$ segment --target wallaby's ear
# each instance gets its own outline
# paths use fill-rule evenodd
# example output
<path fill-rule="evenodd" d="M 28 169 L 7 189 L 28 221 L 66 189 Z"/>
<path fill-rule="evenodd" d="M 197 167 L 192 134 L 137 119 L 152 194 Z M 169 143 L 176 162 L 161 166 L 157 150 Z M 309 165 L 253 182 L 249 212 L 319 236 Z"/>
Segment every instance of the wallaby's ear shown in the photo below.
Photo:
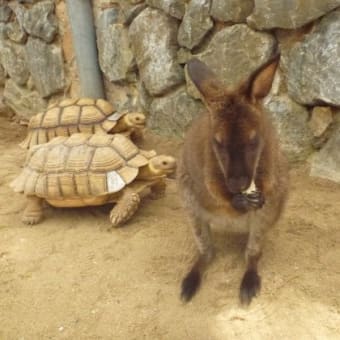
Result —
<path fill-rule="evenodd" d="M 250 91 L 250 96 L 253 102 L 254 101 L 264 98 L 270 91 L 275 74 L 275 72 L 279 63 L 279 56 L 276 56 L 273 60 L 259 71 L 255 76 L 251 84 Z"/>
<path fill-rule="evenodd" d="M 187 68 L 189 76 L 199 91 L 207 102 L 213 101 L 222 97 L 225 91 L 225 87 L 221 81 L 219 81 L 217 77 L 213 71 L 209 69 L 207 65 L 199 60 L 195 58 L 190 60 L 187 64 Z"/>

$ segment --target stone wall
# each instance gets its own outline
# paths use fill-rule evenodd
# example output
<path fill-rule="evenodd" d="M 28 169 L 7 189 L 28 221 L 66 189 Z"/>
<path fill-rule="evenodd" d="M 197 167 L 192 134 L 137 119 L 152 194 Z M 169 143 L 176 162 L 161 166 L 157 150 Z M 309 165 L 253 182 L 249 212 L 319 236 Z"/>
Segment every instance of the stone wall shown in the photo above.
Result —
<path fill-rule="evenodd" d="M 194 55 L 208 64 L 228 86 L 235 87 L 266 63 L 278 49 L 281 54 L 280 67 L 277 72 L 271 93 L 265 100 L 265 108 L 272 116 L 284 149 L 291 161 L 311 160 L 312 174 L 340 181 L 340 114 L 338 109 L 340 105 L 340 0 L 297 0 L 285 1 L 251 0 L 93 0 L 100 66 L 104 76 L 107 96 L 119 109 L 142 110 L 147 114 L 149 127 L 158 133 L 167 136 L 182 136 L 190 122 L 203 108 L 196 91 L 185 74 L 185 63 Z M 19 117 L 27 119 L 37 111 L 41 110 L 51 101 L 55 101 L 64 96 L 76 96 L 79 92 L 75 61 L 64 1 L 0 1 L 0 91 L 5 106 L 11 108 Z"/>

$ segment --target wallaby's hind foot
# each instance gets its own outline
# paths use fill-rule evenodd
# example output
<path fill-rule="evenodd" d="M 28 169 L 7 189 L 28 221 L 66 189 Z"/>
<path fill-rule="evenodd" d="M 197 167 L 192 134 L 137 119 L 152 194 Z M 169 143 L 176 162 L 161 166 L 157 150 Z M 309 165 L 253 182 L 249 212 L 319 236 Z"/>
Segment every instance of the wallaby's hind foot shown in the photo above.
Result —
<path fill-rule="evenodd" d="M 261 279 L 256 270 L 252 269 L 250 269 L 245 272 L 240 287 L 240 296 L 239 294 L 240 301 L 242 305 L 249 305 L 253 297 L 258 296 L 256 295 L 260 292 L 261 286 Z"/>
<path fill-rule="evenodd" d="M 197 261 L 194 265 L 190 271 L 185 277 L 182 282 L 181 287 L 181 299 L 186 302 L 190 301 L 195 294 L 198 290 L 200 286 L 201 282 L 201 270 L 200 261 Z"/>

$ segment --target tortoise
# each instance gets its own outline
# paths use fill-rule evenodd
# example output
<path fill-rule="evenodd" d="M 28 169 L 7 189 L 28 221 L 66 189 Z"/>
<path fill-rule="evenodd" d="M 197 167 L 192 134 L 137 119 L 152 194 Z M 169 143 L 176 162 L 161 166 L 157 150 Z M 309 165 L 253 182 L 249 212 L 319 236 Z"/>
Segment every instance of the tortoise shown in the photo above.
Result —
<path fill-rule="evenodd" d="M 100 133 L 104 134 L 109 133 L 124 133 L 137 139 L 141 137 L 142 130 L 145 126 L 145 115 L 142 113 L 137 113 L 117 112 L 112 104 L 102 99 L 85 98 L 65 99 L 58 103 L 50 105 L 45 112 L 38 113 L 31 118 L 28 125 L 28 134 L 24 141 L 20 143 L 20 146 L 27 149 L 37 144 L 45 143 L 57 136 L 69 136 L 74 133 Z"/>
<path fill-rule="evenodd" d="M 165 155 L 157 155 L 154 150 L 145 151 L 139 148 L 127 137 L 121 134 L 110 135 L 77 133 L 67 137 L 62 136 L 56 137 L 47 143 L 35 146 L 29 150 L 25 164 L 21 173 L 10 185 L 17 192 L 24 193 L 28 201 L 27 206 L 23 213 L 22 220 L 25 224 L 36 224 L 43 218 L 42 204 L 45 199 L 50 205 L 57 207 L 77 207 L 101 205 L 112 202 L 116 203 L 110 214 L 112 226 L 119 226 L 126 222 L 136 211 L 139 205 L 142 191 L 149 188 L 153 199 L 164 195 L 166 185 L 165 180 L 166 176 L 174 172 L 177 163 L 173 157 Z"/>

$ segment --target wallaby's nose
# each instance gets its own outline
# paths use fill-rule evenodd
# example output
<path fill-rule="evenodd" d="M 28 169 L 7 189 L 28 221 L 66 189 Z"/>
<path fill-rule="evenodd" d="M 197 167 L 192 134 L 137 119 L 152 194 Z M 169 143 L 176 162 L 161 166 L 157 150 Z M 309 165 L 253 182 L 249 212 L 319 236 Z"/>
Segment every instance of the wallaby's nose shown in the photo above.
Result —
<path fill-rule="evenodd" d="M 244 176 L 239 176 L 241 177 L 232 177 L 228 178 L 227 182 L 227 186 L 230 192 L 234 194 L 239 193 L 245 190 L 249 185 L 248 181 L 249 182 L 248 178 Z"/>

